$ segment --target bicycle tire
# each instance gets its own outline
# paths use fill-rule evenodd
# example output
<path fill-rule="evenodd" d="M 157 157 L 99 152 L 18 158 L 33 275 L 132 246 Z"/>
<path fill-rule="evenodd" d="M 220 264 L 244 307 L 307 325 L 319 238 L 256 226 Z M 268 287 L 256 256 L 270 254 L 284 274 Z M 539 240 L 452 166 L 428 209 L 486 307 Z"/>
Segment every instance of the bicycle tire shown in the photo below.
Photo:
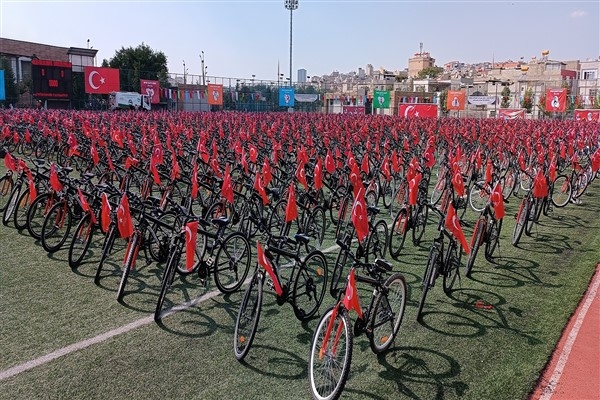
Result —
<path fill-rule="evenodd" d="M 388 181 L 385 177 L 382 181 L 383 182 L 381 188 L 380 188 L 382 201 L 385 208 L 390 208 L 394 189 L 392 184 L 392 180 Z"/>
<path fill-rule="evenodd" d="M 306 218 L 305 223 L 301 230 L 306 235 L 311 238 L 309 245 L 316 249 L 320 249 L 324 239 L 326 228 L 326 218 L 324 209 L 320 206 L 316 206 L 311 210 Z M 316 244 L 313 246 L 312 244 Z"/>
<path fill-rule="evenodd" d="M 333 298 L 337 300 L 339 292 L 345 284 L 344 278 L 345 271 L 349 271 L 349 270 L 353 263 L 351 258 L 345 249 L 340 249 L 336 258 L 331 278 L 330 287 L 330 293 Z"/>
<path fill-rule="evenodd" d="M 385 258 L 387 249 L 388 237 L 388 230 L 387 223 L 383 220 L 379 220 L 373 227 L 369 235 L 366 246 L 366 262 L 371 262 L 378 258 Z"/>
<path fill-rule="evenodd" d="M 436 183 L 433 187 L 430 199 L 432 205 L 437 205 L 441 198 L 443 193 L 446 186 L 446 178 L 442 176 Z"/>
<path fill-rule="evenodd" d="M 488 237 L 486 242 L 485 251 L 485 256 L 488 261 L 493 260 L 493 255 L 495 251 L 499 244 L 500 235 L 502 227 L 502 223 L 503 219 L 498 220 L 492 220 L 491 224 L 488 229 Z"/>
<path fill-rule="evenodd" d="M 412 238 L 414 246 L 419 246 L 423 237 L 427 225 L 428 215 L 428 207 L 421 202 L 417 207 L 418 207 L 413 220 Z"/>
<path fill-rule="evenodd" d="M 340 209 L 341 203 L 346 196 L 347 190 L 345 186 L 338 186 L 332 194 L 329 203 L 329 211 L 330 219 L 333 225 L 337 226 L 338 222 L 339 211 Z"/>
<path fill-rule="evenodd" d="M 17 202 L 16 207 L 13 213 L 13 222 L 16 229 L 20 231 L 27 228 L 27 214 L 30 204 L 30 191 L 28 187 L 21 193 Z"/>
<path fill-rule="evenodd" d="M 552 186 L 552 191 L 550 194 L 550 198 L 552 203 L 555 207 L 560 208 L 564 207 L 568 204 L 571 199 L 572 195 L 572 186 L 569 179 L 566 175 L 558 175 L 555 179 Z"/>
<path fill-rule="evenodd" d="M 315 250 L 308 254 L 297 271 L 293 286 L 292 297 L 292 303 L 295 315 L 301 321 L 305 321 L 311 319 L 318 310 L 322 302 L 327 289 L 328 273 L 327 262 L 324 254 L 320 250 Z"/>
<path fill-rule="evenodd" d="M 95 276 L 94 283 L 98 285 L 100 281 L 100 275 L 104 264 L 106 260 L 112 251 L 117 233 L 116 225 L 111 223 L 108 230 L 107 234 L 105 235 L 101 251 L 100 259 L 97 267 Z"/>
<path fill-rule="evenodd" d="M 511 242 L 513 246 L 517 246 L 519 242 L 525 227 L 527 216 L 529 213 L 529 209 L 530 205 L 529 204 L 528 197 L 524 197 L 521 202 L 519 210 L 517 214 Z"/>
<path fill-rule="evenodd" d="M 238 290 L 244 282 L 248 274 L 252 257 L 250 245 L 245 235 L 240 232 L 233 232 L 224 239 L 215 256 L 213 265 L 214 269 L 214 277 L 217 288 L 224 294 L 232 293 Z"/>
<path fill-rule="evenodd" d="M 466 277 L 470 277 L 478 251 L 485 238 L 486 226 L 487 222 L 486 217 L 480 216 L 475 224 L 474 230 L 470 246 L 470 253 L 467 260 L 465 274 Z"/>
<path fill-rule="evenodd" d="M 407 294 L 407 288 L 404 276 L 399 273 L 394 273 L 383 283 L 384 291 L 378 293 L 375 299 L 368 326 L 371 333 L 369 337 L 370 347 L 375 354 L 379 354 L 388 350 L 396 337 L 402 321 L 405 309 Z"/>
<path fill-rule="evenodd" d="M 17 205 L 21 190 L 21 185 L 19 184 L 14 185 L 4 209 L 2 217 L 2 222 L 4 226 L 8 226 L 9 221 L 11 221 L 13 214 Z"/>
<path fill-rule="evenodd" d="M 155 308 L 154 317 L 155 322 L 161 321 L 162 316 L 162 311 L 166 295 L 173 282 L 176 269 L 180 262 L 183 245 L 182 241 L 178 241 L 171 250 L 168 257 L 161 281 L 161 287 Z"/>
<path fill-rule="evenodd" d="M 451 293 L 457 278 L 459 276 L 459 272 L 462 255 L 462 251 L 460 247 L 456 242 L 452 242 L 450 246 L 448 246 L 448 255 L 446 259 L 445 273 L 443 275 L 443 287 L 444 293 L 449 297 Z"/>
<path fill-rule="evenodd" d="M 239 308 L 234 329 L 233 347 L 235 357 L 238 361 L 242 361 L 247 355 L 251 347 L 256 334 L 260 317 L 262 307 L 263 291 L 263 277 L 262 273 L 256 272 L 246 290 Z"/>
<path fill-rule="evenodd" d="M 65 201 L 61 201 L 61 202 L 54 204 L 46 216 L 42 225 L 41 236 L 41 243 L 43 248 L 49 253 L 53 253 L 59 250 L 67 239 L 70 232 L 73 217 L 71 209 Z"/>
<path fill-rule="evenodd" d="M 349 374 L 352 356 L 353 342 L 353 333 L 352 324 L 346 310 L 341 307 L 335 315 L 332 307 L 321 317 L 313 335 L 308 363 L 308 378 L 312 396 L 316 400 L 335 400 L 339 398 L 345 386 Z M 341 367 L 334 371 L 330 367 Z M 326 333 L 331 324 L 330 334 Z M 330 323 L 331 318 L 336 319 Z"/>
<path fill-rule="evenodd" d="M 407 194 L 407 187 L 405 179 L 402 179 L 399 183 L 394 193 L 391 201 L 390 212 L 390 216 L 395 216 L 400 210 L 406 206 Z"/>
<path fill-rule="evenodd" d="M 367 206 L 376 207 L 378 203 L 378 194 L 376 190 L 371 189 L 366 192 L 365 197 L 365 202 Z"/>
<path fill-rule="evenodd" d="M 390 254 L 394 259 L 398 258 L 404 245 L 409 228 L 409 220 L 408 211 L 406 208 L 402 208 L 398 213 L 394 219 L 391 231 L 390 238 L 389 242 Z"/>
<path fill-rule="evenodd" d="M 434 244 L 430 249 L 424 274 L 422 283 L 423 287 L 417 311 L 417 315 L 416 317 L 419 322 L 422 318 L 422 311 L 424 307 L 427 294 L 430 288 L 433 287 L 438 271 L 440 252 L 440 248 Z"/>
<path fill-rule="evenodd" d="M 54 194 L 47 192 L 49 193 L 42 193 L 35 198 L 28 209 L 27 218 L 27 230 L 31 237 L 37 240 L 41 240 L 41 230 L 46 215 L 54 202 Z"/>
<path fill-rule="evenodd" d="M 538 198 L 532 198 L 531 201 L 527 218 L 524 231 L 527 236 L 531 236 L 534 225 L 541 210 L 541 203 L 542 199 Z"/>
<path fill-rule="evenodd" d="M 68 258 L 69 266 L 73 269 L 79 267 L 85 256 L 91 244 L 95 228 L 95 226 L 91 219 L 91 215 L 86 214 L 80 221 L 76 227 L 69 247 Z"/>
<path fill-rule="evenodd" d="M 9 199 L 11 192 L 12 194 L 13 181 L 8 176 L 4 176 L 0 178 L 0 212 L 3 212 Z"/>
<path fill-rule="evenodd" d="M 117 291 L 117 301 L 121 302 L 124 296 L 127 283 L 130 272 L 133 268 L 135 260 L 136 255 L 139 250 L 138 246 L 140 246 L 139 242 L 141 238 L 139 232 L 134 232 L 127 245 L 121 278 Z"/>
<path fill-rule="evenodd" d="M 479 181 L 472 185 L 468 194 L 468 201 L 469 205 L 473 211 L 478 212 L 482 212 L 485 208 L 489 200 L 489 194 L 485 188 L 489 186 L 483 181 Z"/>

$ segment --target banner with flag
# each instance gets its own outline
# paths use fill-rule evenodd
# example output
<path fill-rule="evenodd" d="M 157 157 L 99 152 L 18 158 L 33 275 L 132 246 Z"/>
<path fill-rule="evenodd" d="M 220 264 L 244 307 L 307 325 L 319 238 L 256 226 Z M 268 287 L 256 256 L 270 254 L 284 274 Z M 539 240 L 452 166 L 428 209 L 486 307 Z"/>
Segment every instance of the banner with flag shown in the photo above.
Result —
<path fill-rule="evenodd" d="M 294 107 L 294 89 L 292 88 L 280 88 L 279 91 L 279 106 L 282 107 Z"/>
<path fill-rule="evenodd" d="M 403 103 L 399 105 L 398 112 L 398 116 L 406 118 L 419 117 L 437 117 L 438 113 L 438 108 L 436 104 L 424 103 Z"/>
<path fill-rule="evenodd" d="M 154 80 L 150 80 L 140 79 L 141 94 L 145 94 L 149 96 L 151 104 L 158 104 L 160 101 L 160 85 L 159 81 Z"/>
<path fill-rule="evenodd" d="M 365 113 L 365 107 L 363 106 L 355 106 L 346 105 L 342 106 L 342 114 L 359 115 L 364 115 Z"/>
<path fill-rule="evenodd" d="M 578 109 L 574 110 L 574 119 L 577 121 L 582 121 L 595 122 L 600 121 L 600 109 Z"/>
<path fill-rule="evenodd" d="M 84 69 L 85 93 L 92 94 L 107 94 L 120 90 L 120 84 L 119 69 L 113 68 L 108 68 L 85 66 Z"/>
<path fill-rule="evenodd" d="M 223 87 L 222 85 L 214 84 L 208 84 L 208 104 L 211 105 L 222 105 L 223 103 Z"/>
<path fill-rule="evenodd" d="M 550 88 L 546 90 L 545 107 L 546 112 L 563 112 L 566 110 L 567 88 L 555 89 Z"/>
<path fill-rule="evenodd" d="M 448 110 L 459 111 L 465 109 L 465 91 L 448 91 L 447 99 L 446 103 L 446 107 Z"/>
<path fill-rule="evenodd" d="M 378 90 L 374 90 L 373 101 L 373 108 L 375 109 L 379 108 L 384 109 L 389 108 L 390 104 L 390 91 Z"/>
<path fill-rule="evenodd" d="M 525 113 L 526 109 L 522 108 L 521 109 L 501 108 L 502 109 L 498 109 L 498 112 L 497 117 L 506 120 L 520 119 L 524 119 L 525 117 Z"/>

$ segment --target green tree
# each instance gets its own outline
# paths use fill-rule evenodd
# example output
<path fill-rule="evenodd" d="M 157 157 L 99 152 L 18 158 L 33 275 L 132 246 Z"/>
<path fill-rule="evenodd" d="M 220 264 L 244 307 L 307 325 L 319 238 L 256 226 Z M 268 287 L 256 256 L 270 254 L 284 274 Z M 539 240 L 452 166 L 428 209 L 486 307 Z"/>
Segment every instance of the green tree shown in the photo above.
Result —
<path fill-rule="evenodd" d="M 433 67 L 429 67 L 422 70 L 418 72 L 417 77 L 419 79 L 425 79 L 429 77 L 431 79 L 436 79 L 443 71 L 443 67 L 434 66 Z"/>
<path fill-rule="evenodd" d="M 501 108 L 508 108 L 510 105 L 510 98 L 511 92 L 509 87 L 507 86 L 505 86 L 502 91 L 501 94 Z"/>
<path fill-rule="evenodd" d="M 6 104 L 11 104 L 16 105 L 19 99 L 19 88 L 16 82 L 15 75 L 10 62 L 7 58 L 1 56 L 0 61 L 0 69 L 4 70 L 4 78 L 5 92 L 6 98 L 3 102 Z"/>
<path fill-rule="evenodd" d="M 525 109 L 528 114 L 531 113 L 533 106 L 533 90 L 529 87 L 525 92 L 525 93 L 521 102 L 521 107 Z"/>
<path fill-rule="evenodd" d="M 163 52 L 159 51 L 155 51 L 143 43 L 135 48 L 131 47 L 127 48 L 122 47 L 120 50 L 116 51 L 114 56 L 109 60 L 104 59 L 102 63 L 102 67 L 120 68 L 120 85 L 122 90 L 131 91 L 140 91 L 140 79 L 156 80 L 160 81 L 161 87 L 169 87 L 167 76 L 168 72 L 167 65 L 167 58 Z"/>
<path fill-rule="evenodd" d="M 446 89 L 442 91 L 440 95 L 440 105 L 441 111 L 443 115 L 447 115 L 448 111 L 447 107 L 446 106 L 448 94 L 448 90 Z"/>

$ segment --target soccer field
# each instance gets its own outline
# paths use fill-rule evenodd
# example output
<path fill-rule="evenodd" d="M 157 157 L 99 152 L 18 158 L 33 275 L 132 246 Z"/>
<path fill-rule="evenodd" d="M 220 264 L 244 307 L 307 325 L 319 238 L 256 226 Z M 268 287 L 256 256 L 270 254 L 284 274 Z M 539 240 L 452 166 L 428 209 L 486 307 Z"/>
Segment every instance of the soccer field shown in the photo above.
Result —
<path fill-rule="evenodd" d="M 185 305 L 158 324 L 151 319 L 160 287 L 162 265 L 139 263 L 132 273 L 122 305 L 115 300 L 124 247 L 111 257 L 99 286 L 93 283 L 101 241 L 98 237 L 91 257 L 75 271 L 69 268 L 65 248 L 50 257 L 29 235 L 0 225 L 0 399 L 97 399 L 116 398 L 139 399 L 284 399 L 309 398 L 307 363 L 310 342 L 317 318 L 301 325 L 289 304 L 278 306 L 273 295 L 267 293 L 256 339 L 244 364 L 235 360 L 232 348 L 234 323 L 242 294 L 219 295 L 213 282 L 205 289 L 196 276 L 178 277 L 167 299 L 170 305 Z M 600 206 L 598 182 L 592 183 L 579 206 L 571 204 L 540 219 L 531 236 L 523 236 L 518 249 L 510 244 L 519 198 L 510 198 L 500 241 L 500 257 L 495 264 L 486 261 L 482 254 L 477 258 L 472 279 L 462 278 L 449 298 L 438 283 L 428 295 L 422 324 L 415 320 L 425 262 L 436 224 L 431 219 L 420 247 L 407 246 L 407 250 L 393 267 L 404 274 L 410 290 L 406 315 L 391 351 L 378 357 L 372 353 L 364 335 L 355 339 L 351 371 L 342 399 L 525 399 L 535 384 L 567 320 L 585 290 L 600 256 Z M 332 266 L 338 250 L 329 248 L 328 260 Z M 321 312 L 335 302 L 327 293 Z M 465 220 L 473 221 L 477 215 L 469 209 Z M 466 226 L 465 233 L 469 241 L 472 227 Z M 368 293 L 360 299 L 365 307 Z"/>

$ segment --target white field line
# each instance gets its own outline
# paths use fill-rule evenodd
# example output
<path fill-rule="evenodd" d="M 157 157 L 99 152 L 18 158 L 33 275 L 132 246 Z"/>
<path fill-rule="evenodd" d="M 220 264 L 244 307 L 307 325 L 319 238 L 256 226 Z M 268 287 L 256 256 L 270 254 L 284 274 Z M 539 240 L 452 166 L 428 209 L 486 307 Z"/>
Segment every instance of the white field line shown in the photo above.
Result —
<path fill-rule="evenodd" d="M 93 337 L 64 347 L 37 358 L 4 370 L 0 372 L 0 381 L 5 380 L 36 367 L 47 363 L 61 357 L 86 348 L 92 345 L 98 344 L 115 337 L 151 323 L 154 321 L 153 316 L 148 316 L 111 330 Z M 162 314 L 162 318 L 167 316 L 194 306 L 219 295 L 220 291 L 214 290 L 196 298 L 166 310 Z M 324 253 L 328 253 L 340 248 L 336 244 L 323 250 Z"/>
<path fill-rule="evenodd" d="M 560 354 L 559 359 L 549 380 L 547 385 L 543 390 L 543 394 L 539 400 L 550 400 L 556 389 L 568 360 L 570 354 L 573 346 L 588 310 L 596 297 L 600 283 L 600 272 L 596 271 L 594 281 L 587 294 L 584 303 L 578 313 L 574 324 L 568 335 L 566 342 Z"/>

